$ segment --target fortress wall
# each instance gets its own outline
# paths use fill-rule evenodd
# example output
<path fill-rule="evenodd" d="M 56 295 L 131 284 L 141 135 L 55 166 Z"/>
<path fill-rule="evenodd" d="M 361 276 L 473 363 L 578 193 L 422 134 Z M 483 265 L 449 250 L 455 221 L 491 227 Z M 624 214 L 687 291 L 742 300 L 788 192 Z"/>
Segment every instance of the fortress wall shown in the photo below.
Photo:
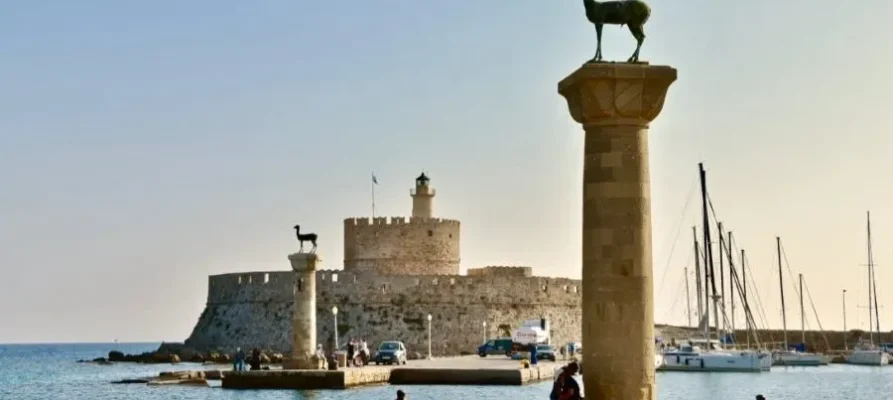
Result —
<path fill-rule="evenodd" d="M 468 276 L 489 276 L 518 277 L 533 277 L 532 268 L 527 266 L 487 266 L 480 268 L 469 268 L 466 272 Z"/>
<path fill-rule="evenodd" d="M 487 321 L 488 336 L 494 337 L 500 324 L 515 329 L 522 320 L 543 317 L 550 318 L 555 344 L 581 339 L 580 281 L 560 278 L 480 277 L 434 275 L 416 276 L 387 276 L 339 271 L 318 271 L 317 276 L 317 332 L 320 342 L 329 348 L 334 340 L 334 319 L 330 309 L 337 304 L 339 340 L 342 346 L 349 337 L 365 337 L 372 345 L 384 340 L 403 340 L 411 350 L 425 356 L 427 352 L 427 314 L 432 314 L 432 348 L 434 355 L 456 355 L 466 352 L 474 352 L 483 339 L 483 322 Z M 276 272 L 279 284 L 246 288 L 244 284 L 233 290 L 231 285 L 233 274 L 210 277 L 219 293 L 209 295 L 209 302 L 187 342 L 191 346 L 203 349 L 246 347 L 260 347 L 285 353 L 290 351 L 290 319 L 293 308 L 291 272 Z M 258 288 L 272 293 L 248 293 Z M 253 300 L 255 295 L 268 300 Z"/>
<path fill-rule="evenodd" d="M 458 274 L 460 258 L 460 222 L 455 220 L 432 218 L 379 217 L 377 218 L 349 218 L 344 220 L 344 269 L 348 271 L 374 271 L 381 275 L 403 275 Z"/>

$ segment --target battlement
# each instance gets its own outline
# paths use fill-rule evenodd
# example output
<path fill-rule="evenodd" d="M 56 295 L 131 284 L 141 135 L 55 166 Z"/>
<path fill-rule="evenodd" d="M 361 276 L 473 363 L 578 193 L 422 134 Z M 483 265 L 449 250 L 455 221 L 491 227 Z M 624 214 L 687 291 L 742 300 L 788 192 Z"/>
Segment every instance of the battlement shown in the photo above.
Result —
<path fill-rule="evenodd" d="M 392 217 L 362 217 L 346 218 L 344 221 L 345 228 L 376 226 L 402 225 L 407 224 L 429 225 L 452 226 L 459 227 L 460 221 L 451 219 L 439 218 L 420 218 L 397 216 Z"/>
<path fill-rule="evenodd" d="M 467 276 L 491 276 L 514 277 L 533 277 L 532 268 L 528 266 L 484 266 L 486 267 L 474 268 L 469 268 L 467 271 Z"/>

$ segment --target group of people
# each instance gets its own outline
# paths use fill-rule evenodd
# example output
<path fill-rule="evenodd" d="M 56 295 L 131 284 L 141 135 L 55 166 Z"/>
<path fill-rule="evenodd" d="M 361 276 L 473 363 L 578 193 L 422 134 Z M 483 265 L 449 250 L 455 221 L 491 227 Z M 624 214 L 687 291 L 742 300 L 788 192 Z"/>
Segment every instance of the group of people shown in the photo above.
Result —
<path fill-rule="evenodd" d="M 347 347 L 347 366 L 363 366 L 368 365 L 370 357 L 368 345 L 365 339 L 361 339 L 351 338 Z"/>
<path fill-rule="evenodd" d="M 246 358 L 245 353 L 240 347 L 236 349 L 236 353 L 233 358 L 233 366 L 235 371 L 246 371 Z M 251 370 L 261 370 L 261 353 L 258 348 L 254 348 L 251 353 L 251 357 L 248 361 L 248 366 L 249 364 Z"/>

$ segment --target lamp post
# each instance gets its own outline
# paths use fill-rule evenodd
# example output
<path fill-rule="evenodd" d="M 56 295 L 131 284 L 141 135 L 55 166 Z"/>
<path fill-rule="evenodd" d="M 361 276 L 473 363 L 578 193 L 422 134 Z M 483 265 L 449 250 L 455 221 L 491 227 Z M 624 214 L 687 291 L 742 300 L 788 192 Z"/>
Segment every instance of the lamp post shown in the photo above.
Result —
<path fill-rule="evenodd" d="M 487 323 L 485 320 L 482 325 L 483 325 L 483 342 L 481 343 L 486 343 L 487 341 L 487 333 L 486 326 L 487 328 Z"/>
<path fill-rule="evenodd" d="M 337 318 L 338 310 L 337 306 L 333 306 L 332 311 L 334 319 L 334 337 L 335 349 L 332 351 L 336 351 L 339 349 L 338 336 L 338 327 Z"/>
<path fill-rule="evenodd" d="M 428 313 L 427 317 L 428 323 L 428 357 L 429 361 L 432 357 L 431 344 L 431 329 L 432 315 Z"/>

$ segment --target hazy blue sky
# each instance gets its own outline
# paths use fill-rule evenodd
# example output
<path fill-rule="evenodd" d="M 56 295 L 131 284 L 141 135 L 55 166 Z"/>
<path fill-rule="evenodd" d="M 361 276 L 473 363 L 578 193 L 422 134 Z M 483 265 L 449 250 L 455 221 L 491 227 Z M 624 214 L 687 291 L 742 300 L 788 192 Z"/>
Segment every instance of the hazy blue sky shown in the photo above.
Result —
<path fill-rule="evenodd" d="M 555 85 L 594 53 L 596 36 L 580 1 L 221 1 L 4 1 L 0 21 L 0 283 L 0 342 L 182 340 L 189 334 L 205 303 L 207 275 L 237 271 L 289 269 L 285 255 L 297 249 L 291 226 L 298 222 L 321 235 L 320 251 L 330 269 L 342 266 L 342 218 L 370 215 L 370 174 L 374 169 L 381 184 L 376 189 L 378 215 L 409 215 L 412 179 L 424 168 L 438 191 L 435 214 L 462 220 L 462 265 L 531 264 L 540 275 L 580 277 L 582 137 Z M 840 290 L 850 289 L 849 326 L 867 325 L 866 304 L 864 211 L 873 210 L 883 330 L 893 328 L 893 298 L 883 289 L 893 276 L 893 215 L 890 158 L 891 29 L 886 27 L 893 3 L 880 0 L 853 2 L 822 0 L 683 1 L 655 0 L 641 59 L 677 66 L 680 75 L 650 136 L 657 321 L 683 322 L 682 269 L 691 262 L 690 226 L 698 221 L 698 202 L 693 187 L 698 161 L 704 161 L 717 210 L 748 252 L 771 324 L 780 325 L 773 236 L 782 235 L 793 269 L 804 273 L 826 329 L 841 326 Z M 635 47 L 626 28 L 607 27 L 604 40 L 605 58 L 625 60 Z"/>

